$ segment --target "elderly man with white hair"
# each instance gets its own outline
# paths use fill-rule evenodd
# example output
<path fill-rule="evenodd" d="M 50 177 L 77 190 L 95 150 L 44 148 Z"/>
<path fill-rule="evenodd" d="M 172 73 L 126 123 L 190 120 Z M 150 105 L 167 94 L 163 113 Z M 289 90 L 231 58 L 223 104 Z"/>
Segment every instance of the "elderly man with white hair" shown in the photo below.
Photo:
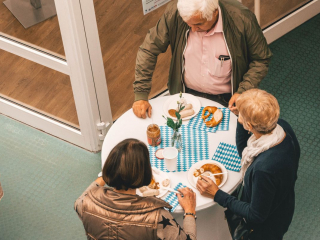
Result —
<path fill-rule="evenodd" d="M 240 94 L 245 91 L 257 87 L 268 71 L 268 67 L 272 54 L 254 14 L 236 0 L 173 0 L 168 6 L 156 26 L 150 29 L 137 54 L 134 85 L 135 101 L 132 107 L 136 116 L 142 118 L 151 117 L 151 106 L 148 99 L 152 83 L 152 77 L 156 64 L 158 55 L 165 52 L 170 44 L 172 55 L 168 83 L 169 94 L 184 92 L 210 99 L 230 108 L 232 112 L 237 113 L 235 103 Z"/>

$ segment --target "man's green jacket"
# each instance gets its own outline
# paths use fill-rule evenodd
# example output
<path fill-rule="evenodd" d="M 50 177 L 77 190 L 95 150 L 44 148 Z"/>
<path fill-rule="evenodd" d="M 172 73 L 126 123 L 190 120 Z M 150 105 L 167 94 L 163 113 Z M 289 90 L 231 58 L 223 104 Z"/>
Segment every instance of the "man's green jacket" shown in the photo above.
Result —
<path fill-rule="evenodd" d="M 254 14 L 240 3 L 236 0 L 220 0 L 219 5 L 221 9 L 224 35 L 231 58 L 232 64 L 232 75 L 231 80 L 232 88 L 232 94 L 236 92 L 241 93 L 252 88 L 257 88 L 262 79 L 267 75 L 270 59 L 272 55 L 265 38 Z M 134 89 L 135 97 L 135 101 L 140 100 L 148 100 L 148 96 L 151 89 L 152 82 L 151 82 L 158 55 L 165 52 L 170 44 L 172 55 L 171 63 L 169 72 L 168 87 L 170 94 L 174 94 L 184 90 L 183 75 L 184 60 L 183 55 L 186 45 L 188 34 L 190 28 L 182 19 L 177 9 L 177 0 L 174 0 L 168 4 L 167 8 L 155 27 L 150 29 L 143 43 L 139 48 L 136 61 Z"/>

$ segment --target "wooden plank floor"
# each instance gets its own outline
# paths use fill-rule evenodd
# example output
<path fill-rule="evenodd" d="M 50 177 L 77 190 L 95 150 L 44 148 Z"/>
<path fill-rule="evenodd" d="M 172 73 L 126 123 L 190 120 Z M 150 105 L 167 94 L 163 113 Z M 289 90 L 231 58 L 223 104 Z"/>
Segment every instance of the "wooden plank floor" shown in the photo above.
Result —
<path fill-rule="evenodd" d="M 135 60 L 137 51 L 143 40 L 149 28 L 155 25 L 164 10 L 165 6 L 145 16 L 142 13 L 141 1 L 101 1 L 95 0 L 95 6 L 107 82 L 113 116 L 113 120 L 117 119 L 122 114 L 131 107 L 134 99 L 133 88 Z M 0 73 L 0 95 L 37 111 L 56 118 L 73 126 L 79 127 L 70 81 L 68 76 L 3 51 L 0 51 Z M 2 2 L 0 8 L 0 31 L 33 46 L 37 46 L 60 57 L 64 57 L 64 52 L 57 16 L 26 29 L 20 24 Z M 154 82 L 151 97 L 165 90 L 168 75 L 170 51 L 159 58 L 157 68 L 154 75 Z"/>
<path fill-rule="evenodd" d="M 128 1 L 106 0 L 102 1 L 94 0 L 97 21 L 110 100 L 112 112 L 114 121 L 131 107 L 134 99 L 132 84 L 134 80 L 134 71 L 136 55 L 139 46 L 143 41 L 148 30 L 155 25 L 164 10 L 164 6 L 144 16 L 142 12 L 141 1 L 127 0 Z M 0 95 L 40 112 L 56 118 L 76 127 L 79 127 L 70 81 L 68 76 L 8 53 L 0 51 Z M 58 21 L 56 16 L 29 28 L 25 29 L 2 3 L 5 0 L 0 0 L 0 31 L 23 41 L 31 45 L 35 45 L 60 57 L 65 57 Z M 307 1 L 304 0 L 289 0 L 281 1 L 273 0 L 267 2 L 261 1 L 261 22 L 262 26 L 269 23 L 298 5 Z M 165 90 L 168 75 L 170 51 L 159 56 L 156 70 L 154 74 L 151 97 Z M 253 10 L 253 0 L 243 0 L 244 4 Z"/>
<path fill-rule="evenodd" d="M 78 127 L 78 120 L 70 82 L 69 76 L 53 70 L 2 50 L 0 50 L 0 96 L 16 102 L 27 107 L 67 123 L 72 126 Z"/>
<path fill-rule="evenodd" d="M 166 7 L 164 6 L 144 16 L 142 8 L 141 1 L 121 1 L 108 1 L 95 1 L 95 7 L 99 34 L 103 57 L 112 113 L 114 119 L 118 118 L 122 113 L 131 108 L 134 99 L 133 88 L 132 84 L 134 80 L 134 74 L 136 55 L 139 47 L 143 41 L 148 30 L 155 25 Z M 153 79 L 152 91 L 149 98 L 165 90 L 168 76 L 170 51 L 159 56 L 157 67 Z"/>

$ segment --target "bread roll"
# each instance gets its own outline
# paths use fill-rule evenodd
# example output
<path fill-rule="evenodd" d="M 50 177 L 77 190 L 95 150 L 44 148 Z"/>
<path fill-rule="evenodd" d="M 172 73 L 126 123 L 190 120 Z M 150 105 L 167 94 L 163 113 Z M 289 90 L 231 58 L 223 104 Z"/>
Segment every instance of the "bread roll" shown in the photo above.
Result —
<path fill-rule="evenodd" d="M 147 186 L 142 186 L 144 187 L 140 187 L 139 190 L 142 194 L 143 193 L 149 189 Z"/>
<path fill-rule="evenodd" d="M 168 187 L 170 183 L 170 180 L 168 179 L 166 179 L 162 181 L 162 185 L 165 187 Z"/>
<path fill-rule="evenodd" d="M 147 196 L 155 196 L 159 195 L 159 190 L 157 189 L 150 189 L 148 190 L 143 192 L 142 195 L 146 197 Z"/>

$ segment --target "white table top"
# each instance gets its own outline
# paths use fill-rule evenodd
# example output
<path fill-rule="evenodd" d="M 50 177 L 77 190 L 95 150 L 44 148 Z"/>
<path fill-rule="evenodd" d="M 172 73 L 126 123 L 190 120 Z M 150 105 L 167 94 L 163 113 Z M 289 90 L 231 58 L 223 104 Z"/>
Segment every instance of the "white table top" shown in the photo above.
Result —
<path fill-rule="evenodd" d="M 104 140 L 101 153 L 102 167 L 108 155 L 114 146 L 121 141 L 128 138 L 135 138 L 140 140 L 147 145 L 146 129 L 149 124 L 154 123 L 158 125 L 165 125 L 165 120 L 162 116 L 163 114 L 163 104 L 170 96 L 160 97 L 149 101 L 152 106 L 152 118 L 143 119 L 136 117 L 131 109 L 124 113 L 113 125 L 108 132 Z M 235 139 L 237 120 L 237 116 L 230 112 L 230 118 L 229 131 L 218 131 L 215 133 L 208 133 L 209 147 L 209 155 L 211 159 L 217 148 L 219 143 L 223 142 L 235 145 Z M 175 186 L 180 182 L 185 185 L 192 188 L 197 194 L 197 202 L 196 211 L 201 210 L 216 204 L 212 199 L 201 196 L 198 190 L 192 187 L 188 181 L 187 176 L 187 172 L 169 172 L 168 174 L 171 181 L 171 187 Z M 240 173 L 228 170 L 228 178 L 225 184 L 221 188 L 224 192 L 231 193 L 238 186 L 241 177 Z M 207 99 L 198 97 L 202 107 L 209 106 L 213 106 L 222 107 L 222 105 Z M 184 212 L 180 205 L 176 208 L 175 212 Z M 189 121 L 183 121 L 183 124 L 187 124 Z M 162 198 L 164 199 L 166 195 Z"/>

